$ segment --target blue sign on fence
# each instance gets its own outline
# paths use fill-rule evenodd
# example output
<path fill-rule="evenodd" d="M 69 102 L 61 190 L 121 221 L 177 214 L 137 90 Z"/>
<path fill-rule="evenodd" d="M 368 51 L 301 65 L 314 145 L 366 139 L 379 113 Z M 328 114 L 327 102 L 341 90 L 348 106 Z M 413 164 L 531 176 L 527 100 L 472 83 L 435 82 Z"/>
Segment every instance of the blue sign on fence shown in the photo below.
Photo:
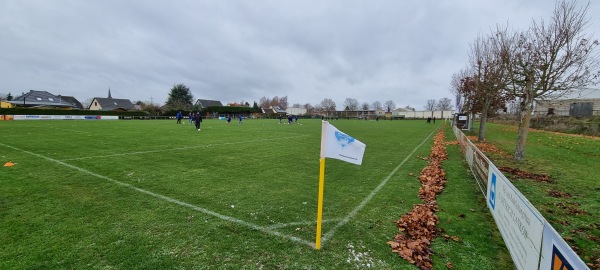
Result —
<path fill-rule="evenodd" d="M 496 192 L 496 176 L 492 171 L 492 177 L 491 181 L 489 194 L 488 199 L 489 197 L 489 203 L 492 210 L 496 209 L 495 208 Z"/>

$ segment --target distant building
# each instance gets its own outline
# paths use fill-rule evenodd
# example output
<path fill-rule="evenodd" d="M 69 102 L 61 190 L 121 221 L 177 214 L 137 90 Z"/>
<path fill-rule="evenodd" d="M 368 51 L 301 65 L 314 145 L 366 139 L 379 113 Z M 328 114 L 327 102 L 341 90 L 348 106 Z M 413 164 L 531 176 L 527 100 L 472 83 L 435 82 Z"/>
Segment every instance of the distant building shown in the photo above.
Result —
<path fill-rule="evenodd" d="M 292 107 L 287 109 L 287 113 L 293 115 L 305 115 L 307 113 L 307 109 L 306 108 L 302 108 Z"/>
<path fill-rule="evenodd" d="M 72 104 L 74 109 L 84 109 L 83 106 L 75 97 L 71 96 L 64 96 L 58 95 L 59 99 L 62 101 L 68 102 L 68 103 Z"/>
<path fill-rule="evenodd" d="M 134 109 L 134 105 L 132 103 L 129 99 L 116 99 L 112 98 L 111 93 L 109 88 L 108 97 L 106 98 L 94 97 L 88 108 L 90 110 L 114 111 L 129 111 Z"/>
<path fill-rule="evenodd" d="M 13 106 L 13 104 L 5 100 L 0 98 L 0 108 L 12 108 Z"/>
<path fill-rule="evenodd" d="M 600 115 L 600 98 L 590 98 L 586 99 L 572 99 L 550 100 L 535 100 L 534 115 L 576 116 L 595 116 Z"/>
<path fill-rule="evenodd" d="M 81 108 L 81 103 L 74 98 L 75 97 L 57 96 L 45 91 L 29 90 L 31 91 L 15 98 L 9 102 L 15 106 L 22 107 L 36 107 L 59 108 L 68 109 L 77 108 Z"/>
<path fill-rule="evenodd" d="M 196 106 L 201 110 L 205 108 L 214 106 L 218 106 L 222 107 L 224 105 L 220 102 L 222 101 L 212 100 L 198 99 L 195 104 L 195 106 Z"/>
<path fill-rule="evenodd" d="M 441 110 L 431 111 L 416 111 L 404 109 L 397 109 L 392 111 L 392 118 L 419 118 L 424 119 L 430 117 L 434 117 L 438 119 L 446 119 L 452 117 L 456 111 L 452 110 L 440 111 Z"/>
<path fill-rule="evenodd" d="M 340 111 L 336 112 L 336 115 L 340 117 L 345 117 L 363 119 L 375 119 L 379 117 L 383 117 L 386 115 L 385 111 L 381 110 L 354 110 L 352 111 Z"/>

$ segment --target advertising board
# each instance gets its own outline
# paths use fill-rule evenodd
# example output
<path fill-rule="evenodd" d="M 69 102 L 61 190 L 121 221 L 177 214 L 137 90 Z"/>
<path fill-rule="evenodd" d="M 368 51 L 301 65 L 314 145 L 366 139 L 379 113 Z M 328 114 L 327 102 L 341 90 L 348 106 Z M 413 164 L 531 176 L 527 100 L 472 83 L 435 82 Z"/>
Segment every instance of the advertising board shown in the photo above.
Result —
<path fill-rule="evenodd" d="M 563 269 L 567 270 L 584 269 L 589 269 L 586 265 L 549 223 L 546 223 L 544 227 L 541 260 L 539 269 L 544 270 Z"/>
<path fill-rule="evenodd" d="M 537 269 L 540 259 L 542 236 L 544 228 L 545 220 L 542 216 L 533 206 L 493 164 L 489 164 L 489 173 L 487 203 L 509 251 L 517 269 L 524 270 Z"/>

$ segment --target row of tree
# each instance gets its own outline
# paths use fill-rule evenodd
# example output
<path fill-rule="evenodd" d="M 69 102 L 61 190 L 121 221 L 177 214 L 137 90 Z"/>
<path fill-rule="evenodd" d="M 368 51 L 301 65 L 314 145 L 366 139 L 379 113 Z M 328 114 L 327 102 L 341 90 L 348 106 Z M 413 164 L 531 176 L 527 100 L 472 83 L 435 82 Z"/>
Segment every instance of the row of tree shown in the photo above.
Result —
<path fill-rule="evenodd" d="M 509 30 L 508 25 L 498 26 L 490 34 L 478 36 L 470 45 L 467 67 L 452 75 L 451 86 L 456 98 L 457 111 L 468 113 L 481 114 L 478 141 L 484 141 L 485 124 L 489 115 L 500 109 L 506 110 L 509 103 L 517 101 L 518 105 L 517 110 L 519 122 L 518 138 L 514 155 L 515 160 L 523 160 L 525 156 L 525 149 L 529 126 L 535 100 L 555 99 L 571 95 L 588 87 L 597 84 L 600 77 L 598 55 L 596 51 L 599 42 L 585 31 L 589 21 L 587 14 L 589 4 L 579 8 L 576 1 L 570 2 L 562 0 L 556 3 L 554 12 L 549 20 L 533 20 L 529 28 L 519 31 Z"/>

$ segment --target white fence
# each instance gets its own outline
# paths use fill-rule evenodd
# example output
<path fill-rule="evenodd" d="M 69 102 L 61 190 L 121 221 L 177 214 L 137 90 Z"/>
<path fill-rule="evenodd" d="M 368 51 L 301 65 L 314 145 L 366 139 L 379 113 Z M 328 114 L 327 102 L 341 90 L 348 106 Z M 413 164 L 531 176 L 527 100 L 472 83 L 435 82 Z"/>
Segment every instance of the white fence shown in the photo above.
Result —
<path fill-rule="evenodd" d="M 465 135 L 465 134 L 454 125 L 453 130 L 469 165 L 486 199 L 487 205 L 505 242 L 517 269 L 522 270 L 538 269 L 542 270 L 561 269 L 589 269 L 585 264 L 531 203 L 527 199 Z"/>

